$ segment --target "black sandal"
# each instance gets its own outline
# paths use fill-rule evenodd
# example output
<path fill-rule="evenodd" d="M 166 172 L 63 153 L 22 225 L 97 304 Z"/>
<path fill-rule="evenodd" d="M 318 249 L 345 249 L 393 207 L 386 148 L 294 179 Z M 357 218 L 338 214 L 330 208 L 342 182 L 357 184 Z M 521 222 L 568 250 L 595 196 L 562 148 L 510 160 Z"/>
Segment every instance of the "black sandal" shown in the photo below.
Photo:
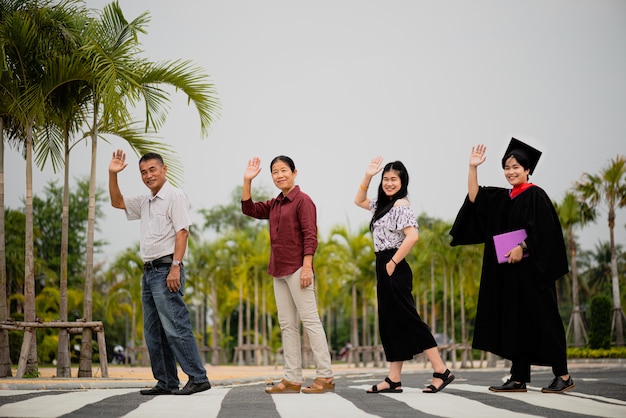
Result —
<path fill-rule="evenodd" d="M 434 393 L 438 392 L 442 390 L 450 383 L 455 379 L 455 376 L 451 374 L 450 370 L 446 369 L 445 373 L 433 373 L 433 377 L 441 379 L 443 382 L 438 388 L 431 384 L 426 387 L 423 391 L 423 393 Z"/>
<path fill-rule="evenodd" d="M 370 391 L 366 391 L 366 393 L 402 393 L 403 391 L 401 387 L 401 382 L 395 382 L 391 381 L 389 377 L 387 377 L 383 380 L 388 383 L 390 387 L 388 388 L 383 389 L 379 390 L 377 386 L 378 385 L 373 385 Z"/>

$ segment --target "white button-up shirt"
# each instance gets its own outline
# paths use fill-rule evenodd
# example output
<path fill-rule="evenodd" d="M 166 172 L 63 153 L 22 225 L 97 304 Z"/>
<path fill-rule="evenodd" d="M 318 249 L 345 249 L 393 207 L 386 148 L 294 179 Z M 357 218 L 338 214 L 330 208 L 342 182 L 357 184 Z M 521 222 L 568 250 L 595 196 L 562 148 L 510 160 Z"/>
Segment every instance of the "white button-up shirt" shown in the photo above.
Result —
<path fill-rule="evenodd" d="M 156 195 L 149 194 L 131 197 L 124 197 L 124 202 L 126 209 L 127 220 L 141 220 L 141 239 L 140 243 L 141 255 L 144 262 L 151 261 L 174 252 L 176 233 L 183 229 L 189 230 L 190 222 L 188 198 L 183 191 L 173 186 L 167 180 Z"/>

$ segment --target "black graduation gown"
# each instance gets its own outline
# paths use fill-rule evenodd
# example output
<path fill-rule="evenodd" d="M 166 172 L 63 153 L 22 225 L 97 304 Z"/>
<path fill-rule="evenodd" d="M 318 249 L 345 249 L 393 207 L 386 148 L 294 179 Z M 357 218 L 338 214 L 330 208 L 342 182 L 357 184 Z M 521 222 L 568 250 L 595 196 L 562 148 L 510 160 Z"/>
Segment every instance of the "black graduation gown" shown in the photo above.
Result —
<path fill-rule="evenodd" d="M 532 186 L 511 200 L 508 189 L 493 187 L 480 187 L 474 204 L 466 197 L 450 232 L 453 238 L 451 246 L 485 243 L 473 343 L 474 348 L 491 352 L 502 357 L 513 360 L 520 359 L 536 365 L 551 365 L 565 360 L 566 350 L 564 326 L 558 311 L 555 282 L 569 271 L 566 251 L 561 227 L 554 206 L 545 192 L 539 186 Z M 514 264 L 498 264 L 492 237 L 497 234 L 525 228 L 528 236 L 526 241 L 529 256 Z"/>

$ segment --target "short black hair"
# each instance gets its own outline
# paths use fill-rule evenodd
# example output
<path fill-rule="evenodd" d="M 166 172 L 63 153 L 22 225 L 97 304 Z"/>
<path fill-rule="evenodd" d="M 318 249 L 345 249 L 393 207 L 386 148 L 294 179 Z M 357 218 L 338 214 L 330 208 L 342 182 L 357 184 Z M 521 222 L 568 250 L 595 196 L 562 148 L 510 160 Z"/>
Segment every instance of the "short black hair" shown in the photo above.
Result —
<path fill-rule="evenodd" d="M 162 157 L 159 153 L 149 152 L 145 154 L 140 158 L 139 163 L 140 164 L 143 162 L 154 159 L 158 161 L 161 165 L 165 165 Z"/>

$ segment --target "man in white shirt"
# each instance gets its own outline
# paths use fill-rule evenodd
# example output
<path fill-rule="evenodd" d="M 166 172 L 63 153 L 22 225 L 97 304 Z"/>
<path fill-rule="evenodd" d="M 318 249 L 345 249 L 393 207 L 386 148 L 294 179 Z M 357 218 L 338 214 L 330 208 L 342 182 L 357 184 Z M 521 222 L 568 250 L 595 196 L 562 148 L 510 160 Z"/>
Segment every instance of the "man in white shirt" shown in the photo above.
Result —
<path fill-rule="evenodd" d="M 158 383 L 153 388 L 141 390 L 142 395 L 187 395 L 211 389 L 192 331 L 188 308 L 183 300 L 185 275 L 182 260 L 186 251 L 190 222 L 187 197 L 181 190 L 171 185 L 166 178 L 167 168 L 159 154 L 147 152 L 138 162 L 143 183 L 151 190 L 150 194 L 124 198 L 118 185 L 117 176 L 127 165 L 124 152 L 118 149 L 114 152 L 109 168 L 109 189 L 112 207 L 125 210 L 128 220 L 141 220 L 141 253 L 144 264 L 144 273 L 142 279 L 142 298 L 144 321 L 144 335 L 149 353 L 153 374 Z M 179 383 L 176 361 L 190 378 L 184 388 L 179 390 Z"/>

